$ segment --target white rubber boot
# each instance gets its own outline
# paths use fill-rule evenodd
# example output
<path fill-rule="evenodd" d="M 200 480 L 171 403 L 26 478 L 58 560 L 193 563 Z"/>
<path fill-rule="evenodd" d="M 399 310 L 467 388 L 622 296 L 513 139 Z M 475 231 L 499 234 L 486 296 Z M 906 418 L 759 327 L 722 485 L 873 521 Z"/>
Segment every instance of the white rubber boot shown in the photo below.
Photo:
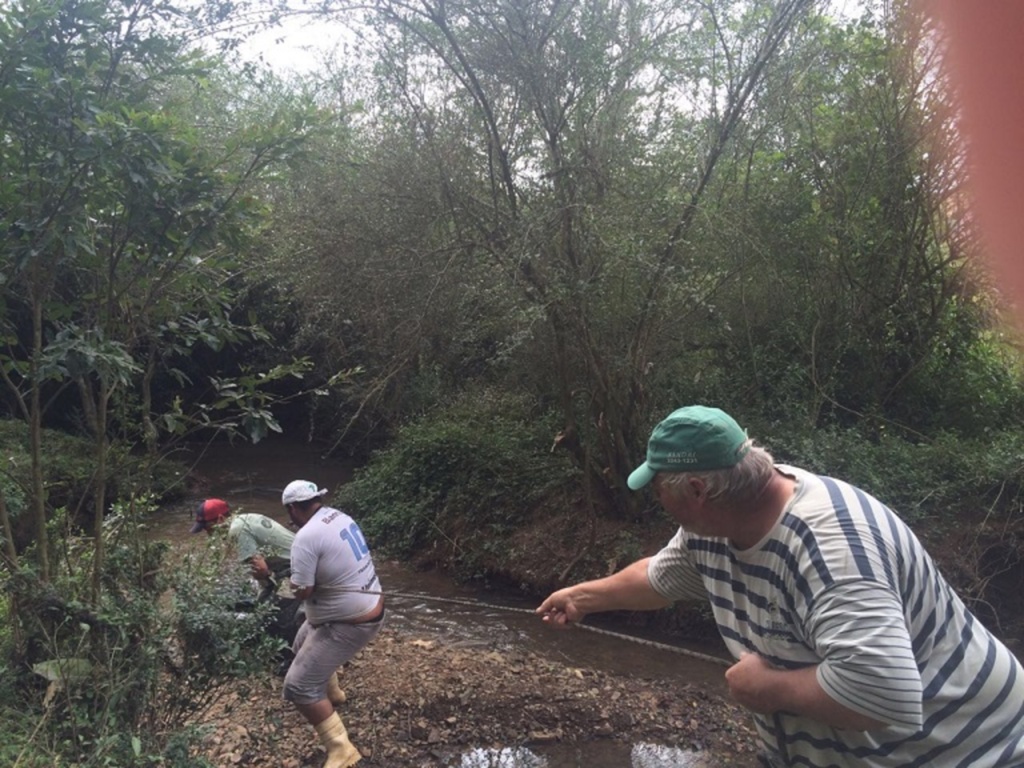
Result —
<path fill-rule="evenodd" d="M 332 673 L 328 680 L 327 693 L 327 697 L 334 706 L 338 706 L 346 701 L 347 697 L 340 685 L 338 677 L 336 673 Z"/>
<path fill-rule="evenodd" d="M 348 768 L 361 760 L 362 756 L 349 739 L 345 726 L 337 713 L 333 713 L 327 719 L 315 726 L 316 731 L 327 752 L 327 759 L 323 768 Z"/>

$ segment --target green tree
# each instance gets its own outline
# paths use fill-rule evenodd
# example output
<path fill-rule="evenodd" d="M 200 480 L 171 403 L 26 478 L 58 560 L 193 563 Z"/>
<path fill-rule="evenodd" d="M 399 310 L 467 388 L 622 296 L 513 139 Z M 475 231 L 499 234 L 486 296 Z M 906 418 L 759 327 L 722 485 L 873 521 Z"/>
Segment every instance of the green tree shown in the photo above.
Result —
<path fill-rule="evenodd" d="M 633 503 L 621 494 L 653 407 L 645 386 L 650 367 L 666 350 L 664 328 L 702 307 L 723 276 L 719 265 L 704 263 L 690 237 L 721 159 L 754 102 L 754 94 L 813 3 L 800 0 L 765 3 L 510 2 L 376 3 L 366 13 L 367 34 L 376 52 L 374 89 L 366 89 L 361 112 L 350 96 L 344 105 L 358 139 L 346 144 L 339 181 L 295 190 L 304 211 L 331 211 L 335 221 L 322 235 L 309 226 L 300 256 L 286 261 L 289 266 L 336 263 L 337 282 L 303 281 L 300 290 L 344 308 L 356 329 L 391 329 L 375 371 L 382 390 L 413 370 L 418 378 L 466 369 L 473 358 L 486 364 L 479 378 L 502 373 L 557 406 L 564 422 L 556 440 L 584 470 L 593 498 L 617 508 Z"/>
<path fill-rule="evenodd" d="M 32 498 L 41 575 L 49 578 L 45 491 L 39 460 L 39 434 L 47 408 L 69 383 L 77 388 L 86 427 L 95 439 L 94 542 L 100 548 L 109 471 L 107 466 L 112 404 L 142 400 L 136 414 L 122 413 L 121 427 L 141 417 L 143 437 L 152 450 L 158 424 L 177 429 L 184 415 L 177 400 L 164 420 L 154 419 L 151 386 L 158 366 L 202 343 L 216 349 L 236 340 L 259 337 L 257 330 L 230 317 L 239 251 L 263 218 L 263 208 L 253 192 L 260 176 L 298 151 L 310 112 L 295 109 L 244 125 L 201 126 L 194 94 L 207 86 L 213 61 L 189 49 L 174 25 L 182 15 L 172 3 L 154 1 L 44 3 L 26 0 L 0 16 L 0 128 L 2 132 L 0 208 L 5 226 L 3 277 L 6 326 L 2 374 L 12 400 L 31 427 L 33 466 Z M 204 419 L 219 409 L 246 410 L 253 435 L 277 427 L 259 390 L 275 377 L 295 371 L 282 370 L 221 385 Z M 99 550 L 94 558 L 96 599 L 103 559 Z"/>
<path fill-rule="evenodd" d="M 977 357 L 991 323 L 991 302 L 984 298 L 971 219 L 963 213 L 962 158 L 957 145 L 953 110 L 933 32 L 910 5 L 896 4 L 889 14 L 840 23 L 819 19 L 800 40 L 802 66 L 778 72 L 763 107 L 738 144 L 747 160 L 721 198 L 734 213 L 734 226 L 713 240 L 739 275 L 720 299 L 723 325 L 743 332 L 717 335 L 718 349 L 709 366 L 736 376 L 746 387 L 739 395 L 778 415 L 800 413 L 808 426 L 867 423 L 872 429 L 898 424 L 919 435 L 958 420 L 946 407 L 972 367 L 998 368 Z M 1012 388 L 1008 377 L 1005 385 L 991 384 L 1007 396 Z"/>

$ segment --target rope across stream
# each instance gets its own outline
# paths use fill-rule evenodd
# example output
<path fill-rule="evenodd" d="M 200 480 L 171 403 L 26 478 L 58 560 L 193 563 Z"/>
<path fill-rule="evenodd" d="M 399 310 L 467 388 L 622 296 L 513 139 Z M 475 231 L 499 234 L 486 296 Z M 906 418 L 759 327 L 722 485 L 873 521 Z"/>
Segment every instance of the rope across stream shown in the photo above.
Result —
<path fill-rule="evenodd" d="M 723 658 L 655 641 L 634 637 L 626 634 L 575 622 L 574 627 L 591 632 L 686 656 L 725 667 L 731 666 L 732 662 Z M 392 592 L 372 593 L 393 597 L 456 604 L 470 607 L 527 614 L 535 616 L 535 611 L 531 609 L 513 607 L 487 603 L 475 600 L 452 598 L 445 598 L 412 593 Z"/>

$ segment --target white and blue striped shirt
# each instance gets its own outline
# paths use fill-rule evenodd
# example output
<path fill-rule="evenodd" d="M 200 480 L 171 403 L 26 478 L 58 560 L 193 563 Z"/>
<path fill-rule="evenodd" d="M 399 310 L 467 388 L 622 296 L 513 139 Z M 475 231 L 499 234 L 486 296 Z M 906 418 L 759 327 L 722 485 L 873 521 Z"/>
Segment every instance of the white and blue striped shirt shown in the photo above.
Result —
<path fill-rule="evenodd" d="M 781 670 L 818 665 L 817 680 L 828 694 L 845 707 L 888 724 L 886 728 L 866 732 L 836 729 L 810 718 L 783 713 L 753 716 L 771 766 L 854 767 L 970 766 L 974 768 L 1024 766 L 1024 667 L 965 607 L 910 529 L 884 504 L 847 483 L 781 465 L 777 469 L 797 480 L 797 491 L 776 525 L 757 546 L 737 551 L 725 539 L 696 536 L 681 530 L 650 562 L 648 573 L 653 588 L 669 600 L 710 599 L 721 635 L 736 659 L 743 651 L 756 652 Z"/>

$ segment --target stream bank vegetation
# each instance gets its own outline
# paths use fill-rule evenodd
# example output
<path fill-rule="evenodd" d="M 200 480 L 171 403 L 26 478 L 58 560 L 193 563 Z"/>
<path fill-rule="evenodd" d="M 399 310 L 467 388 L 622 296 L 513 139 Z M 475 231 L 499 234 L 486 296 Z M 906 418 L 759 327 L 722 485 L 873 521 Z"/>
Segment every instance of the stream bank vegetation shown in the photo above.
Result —
<path fill-rule="evenodd" d="M 860 483 L 903 515 L 929 544 L 972 607 L 1005 638 L 1020 637 L 1024 386 L 1018 340 L 1002 320 L 1002 299 L 982 268 L 982 247 L 967 205 L 956 101 L 943 68 L 943 31 L 912 2 L 863 3 L 853 19 L 825 0 L 655 0 L 572 3 L 543 0 L 286 4 L 249 0 L 185 3 L 174 0 L 18 0 L 0 8 L 0 350 L 2 583 L 0 761 L 17 765 L 195 766 L 192 735 L 173 714 L 224 680 L 260 668 L 261 652 L 187 655 L 191 637 L 239 648 L 252 641 L 244 624 L 218 624 L 232 590 L 208 604 L 143 532 L 146 512 L 180 493 L 185 472 L 167 458 L 184 437 L 258 440 L 284 430 L 364 465 L 343 495 L 380 552 L 533 591 L 614 570 L 657 546 L 669 532 L 651 500 L 624 487 L 654 423 L 681 403 L 705 402 L 728 410 L 780 459 Z M 238 37 L 295 13 L 343 22 L 360 41 L 316 71 L 286 79 L 231 58 Z M 656 620 L 699 633 L 700 616 L 665 611 Z"/>

